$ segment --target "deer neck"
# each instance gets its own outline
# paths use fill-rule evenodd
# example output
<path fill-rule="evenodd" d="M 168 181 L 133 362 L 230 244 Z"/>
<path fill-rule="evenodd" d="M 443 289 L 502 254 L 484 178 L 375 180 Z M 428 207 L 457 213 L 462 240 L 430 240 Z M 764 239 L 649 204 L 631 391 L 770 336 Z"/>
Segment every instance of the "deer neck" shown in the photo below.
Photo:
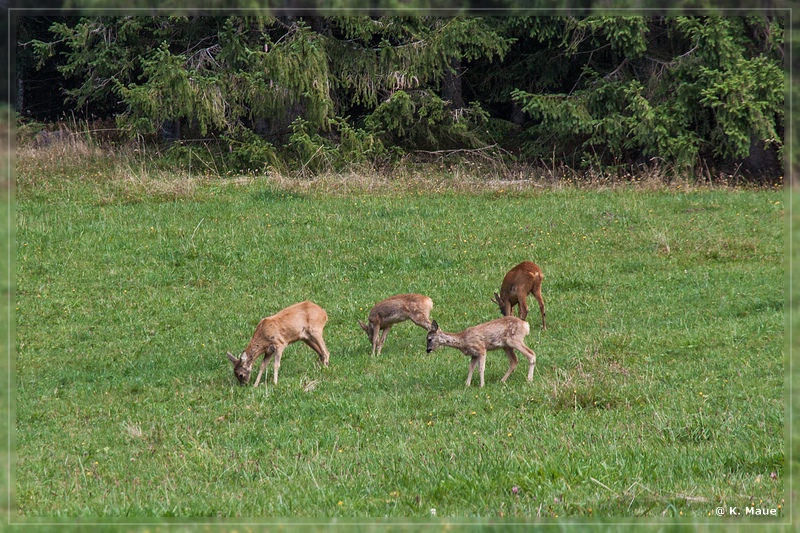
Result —
<path fill-rule="evenodd" d="M 464 347 L 466 343 L 464 341 L 463 336 L 456 334 L 441 332 L 440 338 L 441 344 L 450 347 L 455 348 L 460 350 Z"/>

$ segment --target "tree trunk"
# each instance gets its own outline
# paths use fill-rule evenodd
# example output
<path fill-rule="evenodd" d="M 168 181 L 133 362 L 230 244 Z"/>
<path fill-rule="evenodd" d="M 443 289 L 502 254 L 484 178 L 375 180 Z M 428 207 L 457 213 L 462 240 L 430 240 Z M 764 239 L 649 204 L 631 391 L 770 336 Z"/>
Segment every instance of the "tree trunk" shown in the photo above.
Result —
<path fill-rule="evenodd" d="M 17 92 L 15 102 L 17 112 L 21 115 L 23 115 L 25 111 L 24 90 L 24 82 L 21 77 L 17 77 Z"/>
<path fill-rule="evenodd" d="M 451 69 L 447 70 L 444 74 L 442 82 L 442 98 L 449 102 L 450 109 L 459 109 L 464 107 L 464 102 L 462 94 L 461 77 L 462 71 L 460 58 L 453 58 L 450 62 Z"/>

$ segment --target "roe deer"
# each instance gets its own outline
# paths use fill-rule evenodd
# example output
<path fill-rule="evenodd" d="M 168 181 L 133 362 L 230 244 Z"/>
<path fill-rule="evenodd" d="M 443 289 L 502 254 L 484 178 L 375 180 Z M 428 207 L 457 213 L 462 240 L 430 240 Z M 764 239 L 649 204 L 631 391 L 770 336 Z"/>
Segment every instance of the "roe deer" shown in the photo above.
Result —
<path fill-rule="evenodd" d="M 442 346 L 448 346 L 458 349 L 471 358 L 466 386 L 470 386 L 474 368 L 479 365 L 480 387 L 484 387 L 484 373 L 486 352 L 503 348 L 508 358 L 510 367 L 501 380 L 504 383 L 518 365 L 518 359 L 514 351 L 515 349 L 522 353 L 529 361 L 529 367 L 527 377 L 528 382 L 532 381 L 533 374 L 536 361 L 536 354 L 523 342 L 530 329 L 529 323 L 514 316 L 508 316 L 500 318 L 468 328 L 459 333 L 446 333 L 440 330 L 437 323 L 433 321 L 431 330 L 427 336 L 427 349 L 428 353 Z"/>
<path fill-rule="evenodd" d="M 388 298 L 374 305 L 369 314 L 367 325 L 359 320 L 359 324 L 366 333 L 372 344 L 372 356 L 380 354 L 389 330 L 393 325 L 406 320 L 410 320 L 415 324 L 429 331 L 431 327 L 430 313 L 434 302 L 429 297 L 419 294 L 399 294 Z"/>
<path fill-rule="evenodd" d="M 525 320 L 528 313 L 527 297 L 531 292 L 538 302 L 542 319 L 542 330 L 546 329 L 545 308 L 541 290 L 542 281 L 544 276 L 541 270 L 534 262 L 524 261 L 510 270 L 505 276 L 501 284 L 500 293 L 496 293 L 491 301 L 498 305 L 503 316 L 512 316 L 513 306 L 519 304 L 519 318 Z"/>
<path fill-rule="evenodd" d="M 249 382 L 253 364 L 260 355 L 264 355 L 254 387 L 258 386 L 270 358 L 274 357 L 274 384 L 277 384 L 282 352 L 288 344 L 301 340 L 318 353 L 321 365 L 328 366 L 330 357 L 323 338 L 323 330 L 328 318 L 324 309 L 310 301 L 305 301 L 290 306 L 271 316 L 261 319 L 247 347 L 237 360 L 229 351 L 226 355 L 233 365 L 236 378 L 243 385 Z"/>

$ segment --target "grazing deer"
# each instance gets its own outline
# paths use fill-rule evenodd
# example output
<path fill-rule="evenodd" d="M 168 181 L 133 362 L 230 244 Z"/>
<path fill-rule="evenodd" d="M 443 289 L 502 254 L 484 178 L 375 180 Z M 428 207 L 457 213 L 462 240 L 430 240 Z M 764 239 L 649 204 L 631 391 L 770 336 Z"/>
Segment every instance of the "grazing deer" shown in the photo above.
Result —
<path fill-rule="evenodd" d="M 367 325 L 359 320 L 359 324 L 366 333 L 372 345 L 372 356 L 380 354 L 389 330 L 393 325 L 406 320 L 410 320 L 415 324 L 429 331 L 431 327 L 430 313 L 434 302 L 429 297 L 419 294 L 399 294 L 388 298 L 374 305 L 369 314 Z"/>
<path fill-rule="evenodd" d="M 290 306 L 271 316 L 261 319 L 247 347 L 237 360 L 229 351 L 226 355 L 233 365 L 236 378 L 243 385 L 249 382 L 253 364 L 260 355 L 264 355 L 254 387 L 258 386 L 270 358 L 274 358 L 274 384 L 277 384 L 282 352 L 288 344 L 301 340 L 318 353 L 321 365 L 328 366 L 330 357 L 323 338 L 323 330 L 328 318 L 324 309 L 310 301 L 305 301 Z"/>
<path fill-rule="evenodd" d="M 512 308 L 519 303 L 519 318 L 525 320 L 528 314 L 527 295 L 532 293 L 538 302 L 542 319 L 542 330 L 546 329 L 545 308 L 541 290 L 542 281 L 544 276 L 540 268 L 532 262 L 524 261 L 510 270 L 505 276 L 501 284 L 500 293 L 496 293 L 491 301 L 498 305 L 503 316 L 512 316 Z"/>
<path fill-rule="evenodd" d="M 514 350 L 521 352 L 529 361 L 529 367 L 527 377 L 528 382 L 532 381 L 536 358 L 536 354 L 523 342 L 530 330 L 530 325 L 525 321 L 512 316 L 507 316 L 468 328 L 459 333 L 445 333 L 440 330 L 435 320 L 432 324 L 432 328 L 427 335 L 427 349 L 428 353 L 442 346 L 448 346 L 458 349 L 471 358 L 468 376 L 466 382 L 466 386 L 470 386 L 474 368 L 479 365 L 480 387 L 484 387 L 484 372 L 486 352 L 503 348 L 508 358 L 510 367 L 501 380 L 504 383 L 518 365 L 518 359 Z"/>

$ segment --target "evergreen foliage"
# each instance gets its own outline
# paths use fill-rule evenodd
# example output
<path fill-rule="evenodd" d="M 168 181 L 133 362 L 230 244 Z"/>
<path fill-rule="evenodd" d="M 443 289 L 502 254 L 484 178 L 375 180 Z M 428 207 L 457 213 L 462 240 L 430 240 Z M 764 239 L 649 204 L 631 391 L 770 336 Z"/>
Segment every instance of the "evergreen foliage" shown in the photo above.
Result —
<path fill-rule="evenodd" d="M 711 17 L 696 18 L 678 17 L 650 21 L 648 25 L 628 22 L 612 18 L 610 25 L 601 18 L 579 21 L 564 20 L 563 37 L 559 46 L 565 57 L 588 55 L 579 77 L 568 92 L 532 92 L 515 88 L 510 94 L 536 122 L 527 131 L 529 153 L 541 156 L 550 154 L 555 146 L 562 147 L 561 157 L 580 158 L 582 164 L 605 164 L 631 160 L 658 158 L 682 167 L 694 165 L 702 156 L 720 159 L 747 157 L 753 139 L 780 147 L 785 85 L 778 49 L 782 46 L 782 27 L 778 20 Z M 766 38 L 749 38 L 762 33 Z"/>
<path fill-rule="evenodd" d="M 35 69 L 57 71 L 67 103 L 75 113 L 115 113 L 119 126 L 132 135 L 153 135 L 167 124 L 179 125 L 180 137 L 211 139 L 228 147 L 228 161 L 252 170 L 288 158 L 311 169 L 321 164 L 339 168 L 351 162 L 375 164 L 408 152 L 474 149 L 496 144 L 530 161 L 555 157 L 569 165 L 598 168 L 659 161 L 682 170 L 743 160 L 755 148 L 782 152 L 786 85 L 783 71 L 784 19 L 772 16 L 725 17 L 721 16 L 454 17 L 376 16 L 79 17 L 58 19 L 43 30 L 41 19 L 19 20 L 28 41 L 18 48 L 23 79 Z"/>

